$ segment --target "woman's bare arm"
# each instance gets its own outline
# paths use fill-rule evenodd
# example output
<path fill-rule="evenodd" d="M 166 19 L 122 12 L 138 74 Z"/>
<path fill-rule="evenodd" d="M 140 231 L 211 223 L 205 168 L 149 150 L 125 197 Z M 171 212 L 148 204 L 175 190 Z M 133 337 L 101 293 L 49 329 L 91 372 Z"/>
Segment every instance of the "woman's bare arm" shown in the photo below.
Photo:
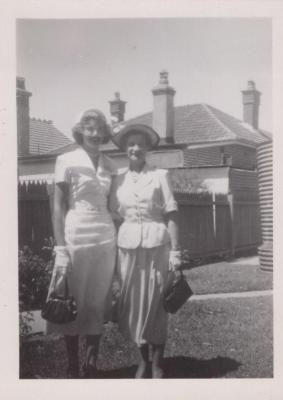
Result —
<path fill-rule="evenodd" d="M 178 216 L 178 212 L 176 211 L 172 211 L 167 214 L 167 224 L 169 235 L 170 235 L 172 250 L 178 250 L 180 249 L 179 238 Z"/>
<path fill-rule="evenodd" d="M 58 183 L 55 185 L 54 200 L 54 234 L 57 246 L 63 246 L 66 244 L 64 231 L 65 229 L 65 218 L 68 207 L 68 185 L 65 183 Z"/>
<path fill-rule="evenodd" d="M 117 231 L 118 231 L 120 226 L 122 222 L 122 218 L 118 211 L 119 209 L 119 205 L 117 197 L 117 191 L 118 187 L 117 180 L 117 176 L 114 176 L 112 179 L 109 196 L 108 199 L 108 205 L 109 213 L 110 211 L 115 226 Z"/>

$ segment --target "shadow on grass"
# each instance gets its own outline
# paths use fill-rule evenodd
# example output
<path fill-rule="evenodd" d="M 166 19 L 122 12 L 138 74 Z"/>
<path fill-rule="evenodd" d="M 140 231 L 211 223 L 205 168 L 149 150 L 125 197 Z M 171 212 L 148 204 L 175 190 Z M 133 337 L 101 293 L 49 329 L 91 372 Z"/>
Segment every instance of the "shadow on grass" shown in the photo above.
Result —
<path fill-rule="evenodd" d="M 164 363 L 164 378 L 216 378 L 224 376 L 228 373 L 236 370 L 240 367 L 241 363 L 233 359 L 226 357 L 218 357 L 206 360 L 200 360 L 198 359 L 180 356 L 175 356 L 177 357 L 165 358 Z M 130 367 L 110 370 L 106 371 L 100 370 L 97 376 L 97 379 L 130 379 L 134 377 L 137 366 L 132 366 Z"/>
<path fill-rule="evenodd" d="M 225 376 L 229 372 L 237 370 L 242 364 L 237 361 L 227 357 L 218 357 L 206 360 L 202 360 L 198 359 L 180 356 L 168 358 L 164 359 L 164 366 L 165 378 L 215 378 Z"/>

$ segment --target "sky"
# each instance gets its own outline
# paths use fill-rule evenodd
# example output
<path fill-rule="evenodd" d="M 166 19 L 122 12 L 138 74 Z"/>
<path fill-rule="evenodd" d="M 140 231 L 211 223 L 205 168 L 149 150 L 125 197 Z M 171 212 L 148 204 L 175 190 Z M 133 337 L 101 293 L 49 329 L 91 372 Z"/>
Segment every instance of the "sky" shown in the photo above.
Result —
<path fill-rule="evenodd" d="M 18 19 L 17 24 L 17 75 L 25 78 L 27 90 L 33 93 L 30 102 L 30 116 L 53 121 L 56 127 L 69 137 L 72 128 L 83 111 L 90 108 L 99 108 L 110 118 L 108 101 L 114 99 L 114 92 L 119 91 L 122 99 L 127 102 L 125 119 L 131 118 L 152 110 L 153 99 L 151 90 L 158 83 L 160 70 L 166 69 L 169 74 L 169 83 L 176 91 L 174 100 L 175 106 L 188 104 L 207 103 L 242 120 L 242 91 L 246 88 L 248 80 L 255 80 L 257 89 L 262 93 L 259 117 L 259 124 L 262 129 L 272 131 L 272 31 L 271 18 L 157 18 L 139 19 L 129 18 L 127 19 Z"/>

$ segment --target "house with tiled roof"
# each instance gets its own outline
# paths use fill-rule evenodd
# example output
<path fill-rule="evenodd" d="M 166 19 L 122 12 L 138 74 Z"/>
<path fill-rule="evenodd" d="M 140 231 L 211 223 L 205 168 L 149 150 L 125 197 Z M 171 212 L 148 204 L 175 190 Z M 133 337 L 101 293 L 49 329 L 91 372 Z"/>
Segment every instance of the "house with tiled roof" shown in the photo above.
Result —
<path fill-rule="evenodd" d="M 202 181 L 201 187 L 210 190 L 227 193 L 233 187 L 245 189 L 257 186 L 256 171 L 256 150 L 259 145 L 271 139 L 271 135 L 265 131 L 258 129 L 258 118 L 260 93 L 256 88 L 254 82 L 249 81 L 247 89 L 242 91 L 243 101 L 243 121 L 207 104 L 195 104 L 174 107 L 174 100 L 175 90 L 169 85 L 167 72 L 163 71 L 160 75 L 159 84 L 152 90 L 153 96 L 153 110 L 128 120 L 124 118 L 125 108 L 125 101 L 121 100 L 119 93 L 115 93 L 115 99 L 110 102 L 110 114 L 118 120 L 117 125 L 127 125 L 139 123 L 151 126 L 158 132 L 161 138 L 158 149 L 149 155 L 150 162 L 160 167 L 178 170 L 174 174 L 190 176 L 190 180 L 197 182 Z M 113 144 L 109 143 L 103 147 L 103 150 L 113 157 L 121 168 L 126 165 L 125 155 L 120 153 Z M 53 153 L 72 151 L 76 145 L 70 144 L 52 152 Z"/>

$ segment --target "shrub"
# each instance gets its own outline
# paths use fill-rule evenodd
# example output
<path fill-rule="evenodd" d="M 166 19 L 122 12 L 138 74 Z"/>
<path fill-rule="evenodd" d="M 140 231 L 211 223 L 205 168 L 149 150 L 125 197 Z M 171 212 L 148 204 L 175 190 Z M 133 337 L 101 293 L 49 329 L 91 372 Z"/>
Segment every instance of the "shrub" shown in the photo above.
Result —
<path fill-rule="evenodd" d="M 36 254 L 27 246 L 25 246 L 19 250 L 19 305 L 20 311 L 28 311 L 42 308 L 42 306 L 45 302 L 52 273 L 54 260 L 53 249 L 54 242 L 51 238 L 50 239 L 46 239 L 43 248 Z"/>
<path fill-rule="evenodd" d="M 34 319 L 31 312 L 29 311 L 25 312 L 21 312 L 19 316 L 19 328 L 20 340 L 21 340 L 20 344 L 22 344 L 22 340 L 23 340 L 31 333 L 31 329 L 30 322 L 34 320 Z"/>

